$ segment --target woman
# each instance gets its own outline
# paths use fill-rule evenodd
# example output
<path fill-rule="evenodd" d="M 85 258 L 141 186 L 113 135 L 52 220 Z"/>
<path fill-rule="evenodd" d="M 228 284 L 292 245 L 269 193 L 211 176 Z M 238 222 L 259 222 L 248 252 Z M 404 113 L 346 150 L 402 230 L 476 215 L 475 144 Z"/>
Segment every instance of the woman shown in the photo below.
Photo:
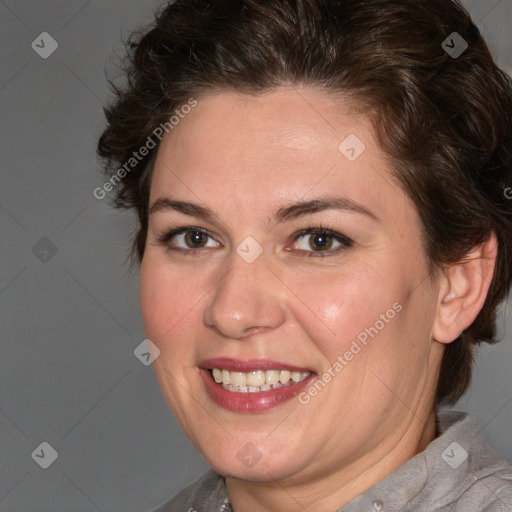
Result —
<path fill-rule="evenodd" d="M 213 469 L 161 507 L 161 511 L 450 511 L 512 511 L 512 468 L 485 444 L 474 421 L 468 414 L 442 409 L 442 403 L 454 403 L 469 385 L 475 347 L 480 341 L 495 342 L 495 311 L 510 289 L 512 257 L 512 205 L 503 192 L 512 182 L 512 89 L 510 79 L 497 68 L 476 26 L 458 2 L 443 0 L 325 0 L 223 1 L 179 0 L 161 8 L 155 23 L 131 42 L 126 84 L 106 111 L 108 125 L 97 146 L 111 183 L 117 183 L 115 205 L 138 211 L 139 228 L 132 247 L 140 265 L 140 298 L 145 330 L 154 350 L 154 366 L 162 392 L 188 437 Z"/>

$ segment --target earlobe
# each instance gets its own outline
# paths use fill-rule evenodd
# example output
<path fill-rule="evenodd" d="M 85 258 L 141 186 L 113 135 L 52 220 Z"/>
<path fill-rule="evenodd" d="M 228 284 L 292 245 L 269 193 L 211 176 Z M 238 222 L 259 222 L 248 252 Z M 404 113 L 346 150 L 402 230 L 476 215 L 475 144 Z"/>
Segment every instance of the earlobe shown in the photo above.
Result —
<path fill-rule="evenodd" d="M 496 261 L 498 245 L 496 237 L 493 232 L 488 240 L 471 251 L 463 261 L 452 265 L 445 269 L 439 289 L 439 298 L 437 311 L 432 330 L 432 338 L 441 343 L 450 343 L 459 337 L 461 332 L 471 325 L 484 305 L 493 278 Z"/>

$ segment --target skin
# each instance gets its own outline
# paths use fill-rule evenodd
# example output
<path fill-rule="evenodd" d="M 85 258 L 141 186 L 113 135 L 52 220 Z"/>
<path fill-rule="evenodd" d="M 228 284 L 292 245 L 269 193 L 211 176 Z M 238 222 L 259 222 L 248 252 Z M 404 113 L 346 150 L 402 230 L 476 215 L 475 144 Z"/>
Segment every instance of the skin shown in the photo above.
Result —
<path fill-rule="evenodd" d="M 161 142 L 151 184 L 150 205 L 163 196 L 206 205 L 219 217 L 208 221 L 167 209 L 150 215 L 147 243 L 140 273 L 140 297 L 145 333 L 162 351 L 153 364 L 162 392 L 188 437 L 213 468 L 225 476 L 232 507 L 238 512 L 310 510 L 329 512 L 343 506 L 426 448 L 435 436 L 434 394 L 443 350 L 470 323 L 482 306 L 492 273 L 495 239 L 475 253 L 472 262 L 448 272 L 430 275 L 421 242 L 420 221 L 412 204 L 391 177 L 389 161 L 375 140 L 370 122 L 351 108 L 347 99 L 331 97 L 313 88 L 282 87 L 257 97 L 222 91 L 199 98 L 198 105 Z M 305 406 L 295 398 L 265 412 L 248 413 L 228 411 L 209 399 L 197 367 L 205 358 L 270 359 L 312 369 L 320 378 L 359 335 L 397 302 L 403 309 Z M 271 216 L 281 205 L 327 195 L 344 196 L 370 210 L 378 220 L 357 212 L 326 210 L 277 224 Z M 322 224 L 352 239 L 352 245 L 336 253 L 336 240 L 329 256 L 315 257 L 320 251 L 311 234 L 297 240 L 297 231 Z M 181 234 L 167 244 L 183 248 L 183 252 L 170 251 L 157 239 L 171 229 L 185 226 L 205 228 L 213 235 L 202 249 L 190 248 Z M 367 149 L 352 163 L 337 148 L 349 134 L 356 134 Z M 250 235 L 263 247 L 263 253 L 250 265 L 236 253 L 237 246 Z M 250 441 L 262 457 L 249 468 L 236 455 Z"/>

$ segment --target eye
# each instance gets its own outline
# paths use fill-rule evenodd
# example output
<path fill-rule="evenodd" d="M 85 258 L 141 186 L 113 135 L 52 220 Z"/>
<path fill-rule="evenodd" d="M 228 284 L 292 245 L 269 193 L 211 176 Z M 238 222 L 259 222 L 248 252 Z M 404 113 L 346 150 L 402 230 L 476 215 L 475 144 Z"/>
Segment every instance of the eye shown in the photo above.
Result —
<path fill-rule="evenodd" d="M 328 227 L 318 226 L 316 227 L 309 227 L 296 233 L 293 239 L 297 241 L 296 243 L 298 251 L 304 256 L 313 257 L 322 257 L 334 255 L 344 250 L 352 245 L 352 240 Z M 194 227 L 181 227 L 172 230 L 158 237 L 158 243 L 163 246 L 169 251 L 178 251 L 190 254 L 201 254 L 200 249 L 205 249 L 215 247 L 220 247 L 221 245 L 213 239 L 213 235 L 205 229 Z"/>
<path fill-rule="evenodd" d="M 298 250 L 307 252 L 306 256 L 311 257 L 322 257 L 336 254 L 352 245 L 352 241 L 342 234 L 325 227 L 311 227 L 301 231 L 295 235 L 295 239 L 298 240 Z"/>
<path fill-rule="evenodd" d="M 170 231 L 158 238 L 159 244 L 166 246 L 167 249 L 172 250 L 178 250 L 192 252 L 190 249 L 201 249 L 211 247 L 218 247 L 221 245 L 212 240 L 212 244 L 208 245 L 208 238 L 212 238 L 212 235 L 206 230 L 202 228 L 188 227 L 182 227 Z"/>

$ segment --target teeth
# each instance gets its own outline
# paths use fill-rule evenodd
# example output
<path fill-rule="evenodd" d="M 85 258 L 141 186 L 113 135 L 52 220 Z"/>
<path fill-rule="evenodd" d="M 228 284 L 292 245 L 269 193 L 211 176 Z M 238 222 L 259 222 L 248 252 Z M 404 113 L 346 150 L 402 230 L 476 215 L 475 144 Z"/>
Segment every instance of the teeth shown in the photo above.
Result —
<path fill-rule="evenodd" d="M 231 383 L 230 372 L 226 370 L 222 370 L 221 375 L 221 382 L 225 384 L 229 384 Z"/>
<path fill-rule="evenodd" d="M 266 378 L 265 372 L 261 371 L 254 371 L 248 373 L 246 379 L 248 387 L 249 386 L 259 387 L 265 384 Z"/>
<path fill-rule="evenodd" d="M 233 386 L 245 387 L 247 383 L 247 378 L 245 373 L 239 372 L 231 372 L 231 377 L 230 381 Z"/>
<path fill-rule="evenodd" d="M 283 384 L 287 384 L 289 381 L 291 376 L 291 372 L 286 370 L 282 370 L 280 374 L 279 382 Z"/>
<path fill-rule="evenodd" d="M 291 372 L 291 379 L 296 383 L 300 382 L 301 378 L 301 373 L 299 372 Z"/>
<path fill-rule="evenodd" d="M 307 378 L 311 372 L 298 372 L 286 370 L 261 370 L 244 373 L 242 372 L 233 372 L 223 369 L 213 368 L 212 375 L 216 383 L 221 384 L 224 389 L 236 392 L 258 392 L 265 391 L 295 384 Z"/>
<path fill-rule="evenodd" d="M 280 373 L 280 371 L 276 370 L 267 370 L 266 373 L 266 384 L 270 385 L 272 384 L 276 385 L 279 381 Z"/>

